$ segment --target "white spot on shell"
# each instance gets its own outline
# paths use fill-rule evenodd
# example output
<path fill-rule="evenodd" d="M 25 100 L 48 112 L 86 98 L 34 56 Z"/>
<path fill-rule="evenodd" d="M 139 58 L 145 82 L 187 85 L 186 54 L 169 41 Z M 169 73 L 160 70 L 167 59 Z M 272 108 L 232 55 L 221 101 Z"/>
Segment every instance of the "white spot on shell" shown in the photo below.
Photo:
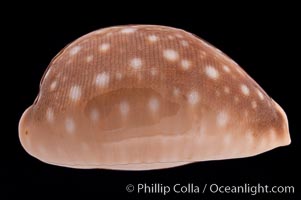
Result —
<path fill-rule="evenodd" d="M 52 109 L 50 108 L 48 108 L 46 112 L 46 117 L 47 121 L 51 123 L 54 122 L 54 113 Z"/>
<path fill-rule="evenodd" d="M 172 49 L 167 49 L 163 51 L 163 54 L 164 58 L 165 58 L 170 61 L 174 61 L 178 60 L 179 56 L 178 52 Z"/>
<path fill-rule="evenodd" d="M 212 79 L 217 79 L 219 77 L 219 73 L 215 68 L 211 66 L 208 66 L 205 68 L 205 72 L 208 77 Z"/>
<path fill-rule="evenodd" d="M 180 93 L 180 89 L 176 87 L 173 89 L 173 94 L 174 96 L 178 96 Z"/>
<path fill-rule="evenodd" d="M 130 61 L 130 65 L 132 68 L 137 70 L 137 69 L 141 68 L 142 64 L 142 60 L 139 58 L 134 58 Z"/>
<path fill-rule="evenodd" d="M 152 76 L 156 76 L 158 74 L 158 70 L 155 68 L 151 68 L 151 70 L 150 71 Z"/>
<path fill-rule="evenodd" d="M 72 101 L 78 101 L 80 99 L 81 95 L 81 90 L 80 86 L 76 85 L 72 86 L 70 89 L 69 96 Z"/>
<path fill-rule="evenodd" d="M 257 102 L 256 101 L 252 101 L 251 104 L 252 108 L 255 109 L 256 109 L 257 105 Z"/>
<path fill-rule="evenodd" d="M 70 50 L 69 54 L 72 56 L 76 55 L 81 49 L 81 47 L 80 46 L 76 46 L 74 47 Z"/>
<path fill-rule="evenodd" d="M 96 78 L 95 82 L 96 86 L 100 87 L 104 88 L 102 87 L 107 87 L 109 83 L 110 77 L 108 73 L 106 72 L 101 72 L 103 73 L 99 73 L 96 77 Z"/>
<path fill-rule="evenodd" d="M 159 38 L 155 35 L 149 35 L 148 38 L 149 41 L 152 42 L 156 42 L 158 39 Z"/>
<path fill-rule="evenodd" d="M 56 89 L 57 85 L 57 81 L 53 81 L 50 86 L 50 90 L 52 91 Z"/>
<path fill-rule="evenodd" d="M 185 47 L 189 46 L 189 44 L 186 40 L 182 40 L 181 43 L 181 45 Z"/>
<path fill-rule="evenodd" d="M 207 53 L 204 51 L 200 51 L 199 55 L 201 59 L 205 59 L 203 58 L 206 57 Z"/>
<path fill-rule="evenodd" d="M 68 134 L 69 133 L 73 133 L 75 130 L 75 124 L 72 118 L 67 118 L 65 121 L 65 128 Z"/>
<path fill-rule="evenodd" d="M 152 112 L 156 112 L 158 110 L 159 106 L 159 102 L 157 98 L 153 97 L 149 100 L 148 107 L 149 105 L 149 107 Z"/>
<path fill-rule="evenodd" d="M 119 107 L 121 115 L 126 116 L 127 116 L 128 113 L 130 108 L 128 102 L 124 101 L 120 103 Z"/>
<path fill-rule="evenodd" d="M 169 34 L 168 39 L 173 40 L 174 38 L 174 36 L 170 35 Z"/>
<path fill-rule="evenodd" d="M 96 110 L 95 108 L 91 110 L 90 115 L 91 120 L 94 122 L 98 121 L 99 117 L 99 113 L 97 109 Z"/>
<path fill-rule="evenodd" d="M 135 28 L 129 27 L 127 28 L 123 28 L 121 31 L 121 33 L 126 34 L 134 33 L 136 30 Z"/>
<path fill-rule="evenodd" d="M 116 72 L 116 74 L 115 75 L 117 80 L 121 80 L 123 76 L 121 72 Z"/>
<path fill-rule="evenodd" d="M 93 59 L 93 55 L 90 55 L 86 57 L 86 60 L 88 63 L 92 61 Z"/>
<path fill-rule="evenodd" d="M 105 52 L 109 50 L 110 48 L 110 44 L 108 43 L 104 43 L 100 45 L 99 48 L 100 51 Z"/>
<path fill-rule="evenodd" d="M 224 71 L 228 73 L 230 72 L 230 68 L 228 66 L 224 65 L 223 68 Z"/>
<path fill-rule="evenodd" d="M 224 87 L 224 92 L 227 94 L 231 93 L 230 92 L 230 88 L 227 86 Z"/>
<path fill-rule="evenodd" d="M 250 94 L 250 90 L 249 89 L 246 85 L 242 84 L 241 86 L 241 90 L 244 95 L 248 96 Z"/>
<path fill-rule="evenodd" d="M 175 36 L 179 38 L 183 38 L 184 37 L 180 34 L 178 32 Z"/>
<path fill-rule="evenodd" d="M 264 96 L 262 92 L 261 91 L 257 89 L 257 93 L 260 99 L 263 100 L 264 100 Z"/>
<path fill-rule="evenodd" d="M 181 65 L 184 70 L 190 69 L 188 68 L 191 66 L 191 62 L 188 60 L 185 59 L 181 61 Z"/>
<path fill-rule="evenodd" d="M 219 112 L 217 115 L 216 119 L 217 125 L 221 127 L 225 126 L 228 122 L 228 117 L 227 113 L 222 111 L 223 112 Z"/>
<path fill-rule="evenodd" d="M 192 105 L 194 105 L 198 103 L 199 101 L 199 93 L 196 91 L 191 91 L 188 95 L 188 102 Z"/>

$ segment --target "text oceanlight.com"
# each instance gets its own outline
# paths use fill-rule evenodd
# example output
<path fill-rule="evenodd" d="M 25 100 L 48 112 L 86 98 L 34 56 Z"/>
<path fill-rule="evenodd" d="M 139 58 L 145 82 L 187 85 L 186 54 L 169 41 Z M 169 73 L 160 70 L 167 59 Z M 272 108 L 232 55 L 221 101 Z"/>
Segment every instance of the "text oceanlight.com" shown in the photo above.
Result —
<path fill-rule="evenodd" d="M 252 195 L 263 194 L 293 194 L 295 189 L 294 186 L 285 186 L 277 185 L 273 186 L 259 183 L 254 185 L 246 183 L 239 185 L 223 185 L 214 183 L 210 184 L 197 184 L 191 183 L 183 184 L 177 183 L 173 185 L 166 185 L 158 183 L 149 184 L 145 183 L 139 183 L 135 185 L 133 184 L 128 184 L 126 187 L 126 191 L 131 193 L 146 194 L 161 194 L 166 195 L 170 193 L 174 193 L 185 194 L 185 193 L 192 194 L 199 194 L 197 193 L 203 194 L 207 193 L 218 194 L 248 194 Z"/>

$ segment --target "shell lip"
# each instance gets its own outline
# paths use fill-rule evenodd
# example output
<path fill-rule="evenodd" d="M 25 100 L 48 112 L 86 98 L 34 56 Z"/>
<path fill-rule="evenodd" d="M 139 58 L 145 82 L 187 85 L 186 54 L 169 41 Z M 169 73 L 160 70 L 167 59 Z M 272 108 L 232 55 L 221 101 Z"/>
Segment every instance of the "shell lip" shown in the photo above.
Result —
<path fill-rule="evenodd" d="M 280 113 L 284 120 L 285 131 L 284 135 L 285 133 L 285 140 L 284 138 L 283 146 L 290 145 L 291 143 L 291 139 L 289 131 L 289 124 L 287 116 L 285 112 L 282 108 L 277 102 L 272 99 L 271 99 L 276 108 L 276 110 Z"/>
<path fill-rule="evenodd" d="M 29 118 L 28 118 L 33 106 L 32 105 L 26 109 L 23 113 L 20 119 L 18 127 L 19 138 L 22 146 L 26 151 L 26 145 L 25 147 L 24 140 L 26 138 L 24 138 L 28 133 L 28 127 L 29 129 L 28 124 Z"/>

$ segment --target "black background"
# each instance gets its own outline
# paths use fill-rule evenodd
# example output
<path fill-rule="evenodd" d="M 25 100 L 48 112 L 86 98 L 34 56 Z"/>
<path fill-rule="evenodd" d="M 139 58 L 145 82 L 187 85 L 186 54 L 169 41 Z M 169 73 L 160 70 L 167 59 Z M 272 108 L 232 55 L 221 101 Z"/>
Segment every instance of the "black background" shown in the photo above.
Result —
<path fill-rule="evenodd" d="M 58 195 L 61 191 L 71 197 L 81 192 L 87 195 L 93 195 L 98 199 L 106 199 L 103 193 L 110 193 L 108 198 L 118 195 L 125 197 L 146 198 L 147 194 L 127 193 L 125 189 L 126 184 L 148 183 L 146 184 L 159 183 L 168 185 L 193 183 L 199 185 L 215 183 L 225 185 L 257 184 L 280 185 L 294 185 L 296 194 L 240 195 L 194 194 L 168 195 L 175 197 L 204 199 L 231 198 L 248 199 L 267 198 L 296 199 L 300 191 L 300 140 L 299 121 L 300 109 L 298 98 L 300 91 L 300 74 L 298 73 L 300 52 L 296 38 L 298 22 L 293 6 L 276 5 L 262 6 L 256 6 L 246 5 L 239 8 L 226 9 L 221 5 L 208 6 L 202 5 L 194 5 L 164 8 L 158 5 L 156 9 L 150 8 L 151 3 L 146 3 L 138 7 L 128 8 L 116 3 L 116 5 L 108 7 L 104 5 L 87 5 L 75 10 L 68 7 L 59 10 L 45 6 L 36 8 L 16 10 L 12 9 L 11 15 L 15 19 L 3 18 L 5 22 L 3 30 L 4 35 L 2 48 L 5 52 L 3 60 L 8 62 L 2 65 L 5 70 L 2 75 L 4 82 L 2 86 L 3 96 L 2 100 L 7 101 L 3 106 L 4 127 L 1 138 L 2 153 L 0 179 L 1 189 L 10 196 L 14 194 L 22 195 L 40 192 L 43 196 Z M 282 106 L 288 116 L 292 141 L 290 146 L 282 147 L 254 157 L 249 158 L 218 161 L 201 162 L 170 169 L 147 171 L 136 171 L 84 170 L 59 167 L 43 163 L 27 154 L 21 147 L 18 137 L 18 122 L 24 110 L 32 104 L 38 93 L 39 82 L 49 62 L 63 47 L 77 38 L 91 31 L 101 28 L 124 24 L 155 24 L 172 26 L 186 30 L 199 36 L 223 51 L 244 68 L 262 87 L 270 96 Z M 160 194 L 154 196 L 159 199 L 165 198 Z"/>

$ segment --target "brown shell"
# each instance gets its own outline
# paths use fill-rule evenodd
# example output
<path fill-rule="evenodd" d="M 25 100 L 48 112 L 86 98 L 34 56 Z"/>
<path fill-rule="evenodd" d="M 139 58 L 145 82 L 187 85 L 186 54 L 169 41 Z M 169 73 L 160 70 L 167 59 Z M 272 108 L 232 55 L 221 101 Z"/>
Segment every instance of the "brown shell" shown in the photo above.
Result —
<path fill-rule="evenodd" d="M 198 161 L 244 157 L 255 155 L 282 145 L 290 144 L 287 119 L 283 110 L 232 60 L 220 51 L 204 41 L 185 31 L 169 27 L 150 25 L 133 25 L 113 27 L 97 30 L 79 38 L 67 46 L 52 60 L 43 77 L 40 86 L 40 92 L 34 104 L 25 111 L 20 121 L 19 132 L 21 143 L 27 152 L 45 162 L 57 165 L 78 168 L 98 168 L 140 170 L 170 167 Z"/>

